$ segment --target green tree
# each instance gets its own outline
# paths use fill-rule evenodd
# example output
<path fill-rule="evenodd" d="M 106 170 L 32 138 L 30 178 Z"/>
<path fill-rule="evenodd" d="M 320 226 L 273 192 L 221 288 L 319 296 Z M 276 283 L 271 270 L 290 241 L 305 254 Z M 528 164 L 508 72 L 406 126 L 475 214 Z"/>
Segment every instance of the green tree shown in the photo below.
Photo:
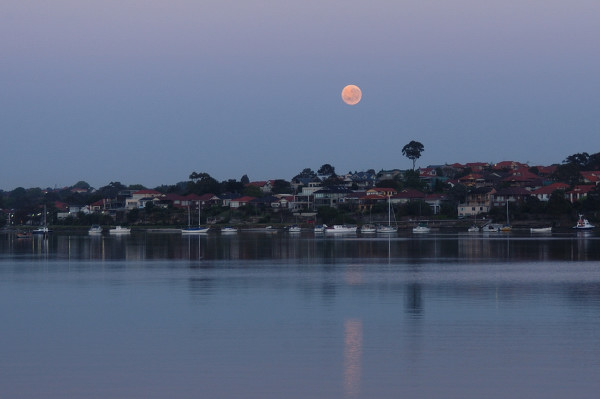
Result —
<path fill-rule="evenodd" d="M 425 183 L 421 180 L 419 176 L 419 172 L 414 170 L 407 170 L 404 176 L 404 187 L 417 189 L 418 190 L 423 190 L 425 186 Z"/>
<path fill-rule="evenodd" d="M 90 186 L 87 182 L 83 181 L 79 181 L 72 186 L 74 188 L 86 189 L 86 190 L 90 188 Z"/>
<path fill-rule="evenodd" d="M 190 176 L 190 181 L 187 186 L 188 192 L 198 194 L 198 195 L 210 193 L 219 194 L 220 192 L 220 183 L 209 175 L 208 173 L 201 173 L 193 172 Z"/>
<path fill-rule="evenodd" d="M 402 148 L 402 154 L 413 162 L 413 171 L 415 168 L 416 159 L 420 158 L 421 154 L 424 150 L 424 147 L 422 143 L 412 140 Z"/>
<path fill-rule="evenodd" d="M 572 204 L 565 198 L 565 194 L 563 190 L 555 190 L 551 195 L 548 202 L 547 206 L 547 210 L 550 214 L 558 216 L 567 214 L 571 212 L 572 208 Z"/>
<path fill-rule="evenodd" d="M 239 193 L 243 192 L 244 188 L 244 185 L 242 181 L 237 181 L 234 179 L 229 179 L 226 181 L 221 182 L 221 192 L 228 193 Z"/>
<path fill-rule="evenodd" d="M 258 198 L 262 197 L 264 194 L 260 188 L 254 185 L 249 185 L 244 188 L 244 195 Z"/>
<path fill-rule="evenodd" d="M 318 170 L 316 175 L 321 176 L 325 178 L 331 178 L 336 176 L 335 169 L 332 165 L 328 164 L 323 164 Z"/>
<path fill-rule="evenodd" d="M 295 178 L 292 179 L 307 178 L 315 178 L 318 176 L 317 175 L 313 170 L 309 168 L 304 168 L 300 173 L 293 177 Z"/>
<path fill-rule="evenodd" d="M 272 193 L 275 194 L 291 194 L 293 191 L 290 182 L 287 181 L 282 179 L 278 179 L 274 181 L 272 189 Z"/>
<path fill-rule="evenodd" d="M 249 184 L 250 181 L 248 176 L 246 175 L 248 174 L 244 174 L 241 179 L 240 181 L 242 185 L 246 185 Z"/>
<path fill-rule="evenodd" d="M 577 166 L 580 170 L 586 168 L 587 165 L 590 157 L 588 153 L 584 152 L 582 153 L 577 153 L 569 156 L 562 162 L 565 164 L 571 164 Z"/>

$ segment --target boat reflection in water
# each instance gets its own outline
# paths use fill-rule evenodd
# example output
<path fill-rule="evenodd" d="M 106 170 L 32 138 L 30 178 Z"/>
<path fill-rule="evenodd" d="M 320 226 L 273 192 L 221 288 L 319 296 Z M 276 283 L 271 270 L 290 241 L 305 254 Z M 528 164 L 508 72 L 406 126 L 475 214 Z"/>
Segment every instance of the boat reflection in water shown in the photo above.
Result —
<path fill-rule="evenodd" d="M 339 251 L 350 257 L 361 259 L 429 259 L 433 257 L 468 260 L 488 259 L 537 260 L 600 260 L 599 238 L 591 230 L 581 230 L 574 234 L 531 233 L 503 235 L 476 235 L 465 232 L 451 234 L 395 235 L 358 235 L 352 229 L 341 234 L 310 235 L 301 240 L 289 240 L 294 237 L 287 234 L 262 234 L 258 232 L 240 232 L 231 236 L 227 234 L 202 234 L 195 237 L 204 249 L 204 259 L 333 259 L 339 259 Z M 188 236 L 156 232 L 130 232 L 128 228 L 125 234 L 107 235 L 68 235 L 56 233 L 47 236 L 45 245 L 50 255 L 58 259 L 82 256 L 87 259 L 140 260 L 187 259 Z M 27 240 L 0 240 L 0 250 L 7 254 L 25 254 L 35 248 L 23 245 Z"/>
<path fill-rule="evenodd" d="M 318 234 L 306 231 L 300 237 L 285 233 L 243 232 L 227 236 L 216 233 L 197 235 L 134 231 L 123 236 L 53 233 L 46 238 L 19 239 L 15 232 L 3 234 L 0 244 L 1 315 L 5 342 L 0 360 L 2 397 L 39 397 L 42 391 L 45 399 L 72 397 L 285 398 L 516 398 L 541 397 L 595 397 L 600 387 L 597 377 L 600 330 L 600 239 L 591 231 L 581 237 L 569 229 L 569 234 L 533 235 L 528 231 L 505 234 L 434 233 L 414 236 L 410 230 L 389 236 Z"/>

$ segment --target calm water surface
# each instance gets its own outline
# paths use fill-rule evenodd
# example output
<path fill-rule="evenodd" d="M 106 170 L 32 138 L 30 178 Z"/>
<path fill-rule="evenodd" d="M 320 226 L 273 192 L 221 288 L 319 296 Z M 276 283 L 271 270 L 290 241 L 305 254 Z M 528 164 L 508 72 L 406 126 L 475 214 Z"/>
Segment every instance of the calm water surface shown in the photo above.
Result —
<path fill-rule="evenodd" d="M 596 235 L 568 233 L 536 237 L 516 233 L 491 235 L 452 233 L 421 236 L 363 237 L 358 236 L 316 237 L 312 234 L 246 233 L 230 236 L 214 234 L 192 237 L 164 233 L 136 232 L 124 237 L 53 234 L 48 238 L 18 239 L 12 233 L 0 234 L 0 305 L 2 332 L 0 336 L 0 398 L 446 398 L 596 398 L 600 389 L 600 241 Z"/>

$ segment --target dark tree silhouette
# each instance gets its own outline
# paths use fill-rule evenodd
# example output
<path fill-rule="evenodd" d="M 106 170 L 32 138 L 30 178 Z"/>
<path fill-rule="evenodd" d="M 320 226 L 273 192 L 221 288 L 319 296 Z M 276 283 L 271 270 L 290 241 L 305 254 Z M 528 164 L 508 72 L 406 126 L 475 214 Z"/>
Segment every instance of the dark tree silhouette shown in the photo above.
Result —
<path fill-rule="evenodd" d="M 415 168 L 415 164 L 416 160 L 420 157 L 422 152 L 424 151 L 424 147 L 422 143 L 413 140 L 402 148 L 402 154 L 406 157 L 412 160 L 413 164 L 413 171 Z"/>

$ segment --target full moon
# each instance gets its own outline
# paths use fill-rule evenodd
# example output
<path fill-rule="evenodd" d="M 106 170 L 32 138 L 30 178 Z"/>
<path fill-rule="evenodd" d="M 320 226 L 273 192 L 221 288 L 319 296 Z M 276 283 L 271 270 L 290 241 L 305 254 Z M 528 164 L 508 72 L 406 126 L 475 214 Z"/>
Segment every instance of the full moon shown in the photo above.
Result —
<path fill-rule="evenodd" d="M 346 104 L 351 105 L 355 105 L 361 101 L 362 95 L 361 89 L 355 85 L 348 85 L 343 88 L 341 95 L 342 99 Z"/>

